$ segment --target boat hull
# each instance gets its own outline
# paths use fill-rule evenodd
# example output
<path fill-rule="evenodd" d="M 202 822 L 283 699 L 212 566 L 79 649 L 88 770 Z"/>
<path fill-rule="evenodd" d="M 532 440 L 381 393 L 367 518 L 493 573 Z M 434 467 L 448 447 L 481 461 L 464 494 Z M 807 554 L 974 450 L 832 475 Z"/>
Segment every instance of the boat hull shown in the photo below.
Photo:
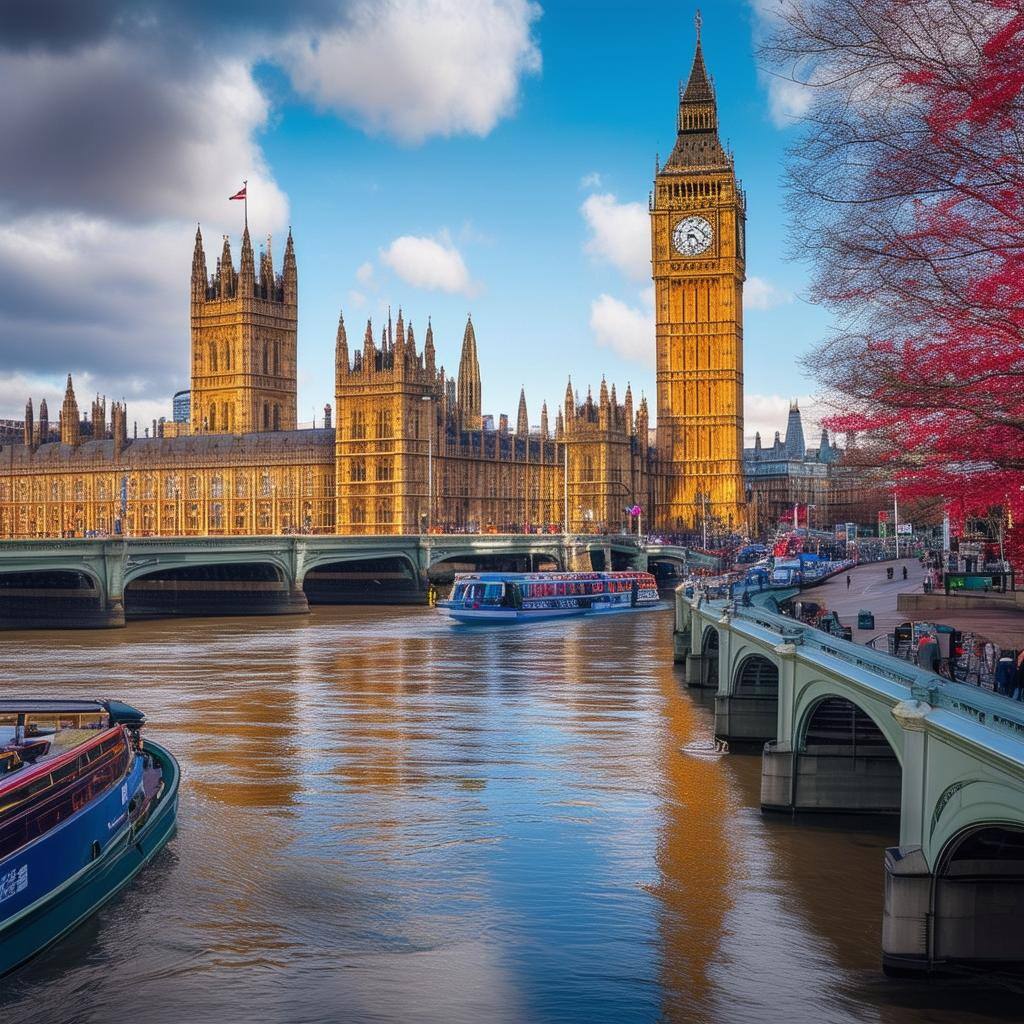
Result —
<path fill-rule="evenodd" d="M 519 609 L 505 608 L 495 609 L 452 607 L 442 607 L 442 611 L 455 621 L 474 624 L 508 624 L 580 617 L 589 614 L 590 608 Z"/>
<path fill-rule="evenodd" d="M 143 823 L 127 824 L 108 844 L 99 857 L 77 874 L 20 914 L 0 926 L 0 977 L 13 970 L 78 926 L 125 887 L 136 875 L 167 843 L 175 832 L 180 774 L 176 760 L 166 749 L 147 740 L 144 748 L 160 765 L 163 775 L 163 789 Z"/>

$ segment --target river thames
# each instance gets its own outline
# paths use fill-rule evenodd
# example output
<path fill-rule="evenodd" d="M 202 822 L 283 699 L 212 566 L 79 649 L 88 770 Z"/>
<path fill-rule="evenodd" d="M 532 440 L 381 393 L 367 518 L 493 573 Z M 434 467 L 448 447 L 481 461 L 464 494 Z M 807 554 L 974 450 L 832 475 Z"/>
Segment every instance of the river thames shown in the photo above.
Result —
<path fill-rule="evenodd" d="M 1 638 L 10 692 L 33 696 L 75 694 L 124 698 L 148 713 L 149 734 L 176 753 L 184 770 L 178 836 L 123 895 L 61 943 L 0 984 L 5 1019 L 79 1023 L 122 1018 L 148 1022 L 508 1021 L 879 1022 L 1020 1020 L 1024 1015 L 1024 985 L 1005 979 L 911 982 L 886 980 L 879 969 L 884 847 L 897 840 L 896 820 L 766 817 L 759 812 L 760 759 L 756 754 L 714 754 L 710 697 L 686 689 L 671 660 L 671 614 L 666 610 L 505 629 L 455 628 L 427 608 L 319 608 L 309 617 L 146 622 L 111 631 L 7 634 Z"/>

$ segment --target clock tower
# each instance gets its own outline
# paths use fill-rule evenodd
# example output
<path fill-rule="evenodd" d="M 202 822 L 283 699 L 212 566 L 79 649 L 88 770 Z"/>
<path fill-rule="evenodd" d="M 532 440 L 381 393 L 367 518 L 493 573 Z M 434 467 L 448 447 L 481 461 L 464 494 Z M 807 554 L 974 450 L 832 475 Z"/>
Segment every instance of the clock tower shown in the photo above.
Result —
<path fill-rule="evenodd" d="M 666 163 L 658 163 L 650 206 L 656 326 L 657 454 L 654 519 L 660 530 L 700 529 L 703 523 L 742 530 L 745 520 L 745 497 L 742 471 L 743 411 L 742 289 L 745 276 L 745 197 L 737 182 L 732 157 L 723 150 L 718 134 L 716 99 L 703 59 L 698 13 L 696 50 L 687 86 L 680 91 L 676 143 Z"/>

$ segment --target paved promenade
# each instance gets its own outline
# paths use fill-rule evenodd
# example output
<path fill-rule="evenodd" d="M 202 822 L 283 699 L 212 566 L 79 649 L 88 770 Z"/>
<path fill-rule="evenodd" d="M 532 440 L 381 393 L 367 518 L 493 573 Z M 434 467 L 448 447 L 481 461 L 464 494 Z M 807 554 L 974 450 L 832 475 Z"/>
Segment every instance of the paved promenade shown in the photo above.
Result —
<path fill-rule="evenodd" d="M 907 620 L 906 614 L 897 611 L 897 595 L 902 592 L 920 591 L 925 573 L 915 558 L 896 562 L 879 562 L 860 566 L 850 571 L 851 585 L 847 587 L 846 574 L 840 575 L 819 586 L 807 589 L 802 596 L 804 600 L 818 602 L 830 611 L 836 611 L 842 624 L 853 627 L 853 638 L 856 642 L 865 643 L 875 636 L 891 632 L 897 624 Z M 859 609 L 871 610 L 875 617 L 875 628 L 871 630 L 858 630 L 856 622 Z M 894 579 L 888 581 L 886 571 L 891 566 L 894 570 Z M 908 578 L 904 581 L 902 577 L 902 567 L 907 566 Z"/>
<path fill-rule="evenodd" d="M 853 627 L 853 640 L 864 644 L 876 635 L 892 632 L 895 626 L 911 617 L 948 624 L 964 631 L 981 635 L 1007 648 L 1024 647 L 1024 615 L 1002 609 L 948 609 L 912 614 L 896 611 L 897 595 L 902 592 L 921 592 L 925 573 L 915 558 L 896 562 L 868 563 L 850 571 L 851 584 L 848 590 L 845 574 L 804 592 L 804 599 L 821 603 L 829 610 L 837 612 L 842 623 Z M 860 630 L 856 628 L 857 612 L 861 608 L 871 611 L 875 617 L 875 630 Z M 887 567 L 894 567 L 894 580 L 888 580 L 886 574 Z M 908 576 L 906 582 L 902 578 L 902 566 L 907 566 Z"/>

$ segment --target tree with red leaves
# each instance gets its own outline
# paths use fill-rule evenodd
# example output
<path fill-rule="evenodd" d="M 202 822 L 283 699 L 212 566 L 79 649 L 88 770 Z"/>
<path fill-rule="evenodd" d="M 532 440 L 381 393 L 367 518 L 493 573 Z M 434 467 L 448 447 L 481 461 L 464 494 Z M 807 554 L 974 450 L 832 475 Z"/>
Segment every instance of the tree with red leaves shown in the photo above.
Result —
<path fill-rule="evenodd" d="M 810 366 L 836 411 L 827 421 L 831 429 L 862 432 L 861 447 L 905 498 L 942 498 L 956 521 L 1001 506 L 1013 525 L 1024 527 L 1024 0 L 779 0 L 764 55 L 772 69 L 802 90 L 806 105 L 787 173 L 795 255 L 811 259 L 815 270 L 810 298 L 832 309 L 838 330 L 810 356 Z"/>

